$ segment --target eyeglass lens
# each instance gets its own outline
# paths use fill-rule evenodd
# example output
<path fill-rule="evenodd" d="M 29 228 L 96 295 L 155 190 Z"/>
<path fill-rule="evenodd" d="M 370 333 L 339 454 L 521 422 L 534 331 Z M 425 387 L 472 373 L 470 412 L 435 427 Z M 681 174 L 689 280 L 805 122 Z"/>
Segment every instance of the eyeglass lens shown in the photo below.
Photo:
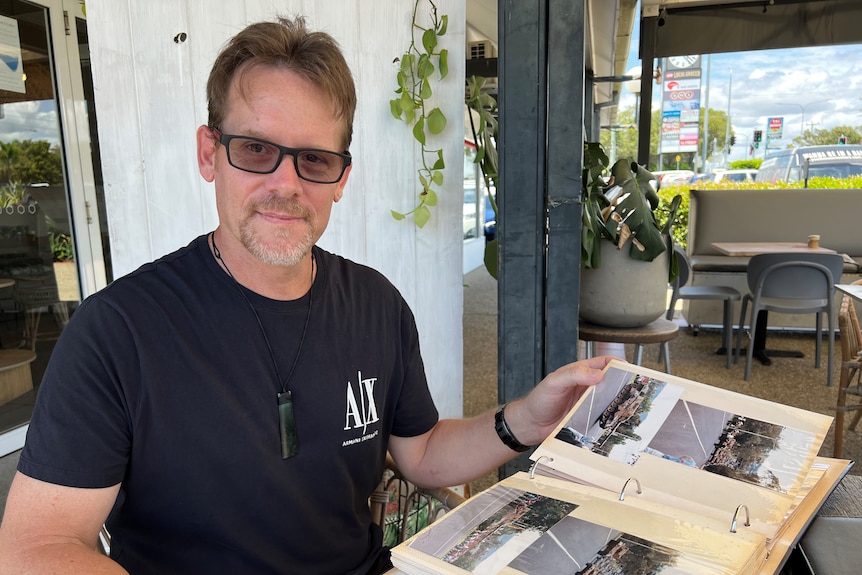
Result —
<path fill-rule="evenodd" d="M 282 158 L 282 152 L 276 145 L 254 139 L 239 137 L 231 137 L 228 148 L 230 162 L 239 169 L 257 173 L 269 173 L 274 171 Z M 297 150 L 294 155 L 296 168 L 300 177 L 313 182 L 324 183 L 333 183 L 339 180 L 345 168 L 345 160 L 339 155 L 325 151 L 313 150 Z"/>

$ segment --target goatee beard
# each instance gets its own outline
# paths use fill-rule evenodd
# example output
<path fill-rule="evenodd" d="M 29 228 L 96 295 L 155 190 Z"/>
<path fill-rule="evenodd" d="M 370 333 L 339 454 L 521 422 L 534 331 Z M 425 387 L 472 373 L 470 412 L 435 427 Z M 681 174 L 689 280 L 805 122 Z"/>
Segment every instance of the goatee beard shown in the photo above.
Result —
<path fill-rule="evenodd" d="M 263 262 L 270 265 L 285 266 L 293 266 L 299 264 L 310 251 L 314 242 L 312 228 L 308 221 L 310 213 L 295 201 L 277 196 L 272 196 L 267 199 L 250 206 L 250 213 L 258 212 L 268 212 L 302 218 L 305 223 L 304 230 L 279 230 L 266 242 L 254 229 L 251 223 L 251 217 L 247 217 L 240 230 L 240 240 L 249 252 Z"/>

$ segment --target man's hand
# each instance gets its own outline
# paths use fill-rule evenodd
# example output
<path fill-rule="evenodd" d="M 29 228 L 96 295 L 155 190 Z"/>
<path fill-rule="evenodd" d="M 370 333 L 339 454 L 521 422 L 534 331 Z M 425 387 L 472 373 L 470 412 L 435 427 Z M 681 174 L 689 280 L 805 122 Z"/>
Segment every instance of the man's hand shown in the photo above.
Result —
<path fill-rule="evenodd" d="M 525 445 L 536 445 L 542 442 L 553 430 L 560 421 L 589 387 L 600 382 L 604 369 L 611 360 L 618 359 L 611 356 L 601 356 L 571 363 L 561 367 L 547 376 L 526 396 L 507 405 L 504 415 L 507 423 L 517 439 Z"/>

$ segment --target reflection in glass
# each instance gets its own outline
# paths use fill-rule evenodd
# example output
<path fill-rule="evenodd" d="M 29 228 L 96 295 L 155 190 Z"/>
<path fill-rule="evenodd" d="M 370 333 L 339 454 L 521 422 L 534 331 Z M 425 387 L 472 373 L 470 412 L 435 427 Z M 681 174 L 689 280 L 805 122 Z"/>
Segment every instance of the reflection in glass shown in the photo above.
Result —
<path fill-rule="evenodd" d="M 4 63 L 0 67 L 0 433 L 24 424 L 29 420 L 35 392 L 58 332 L 68 320 L 69 310 L 81 299 L 64 166 L 60 119 L 52 64 L 56 61 L 51 52 L 47 9 L 25 2 L 13 0 L 0 5 L 0 54 Z"/>

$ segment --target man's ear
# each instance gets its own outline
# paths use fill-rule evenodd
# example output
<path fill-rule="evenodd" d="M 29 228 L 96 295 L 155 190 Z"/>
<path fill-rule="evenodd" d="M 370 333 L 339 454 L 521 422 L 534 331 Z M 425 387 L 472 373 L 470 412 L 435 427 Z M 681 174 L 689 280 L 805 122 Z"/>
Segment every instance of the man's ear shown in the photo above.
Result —
<path fill-rule="evenodd" d="M 333 200 L 337 203 L 343 196 L 343 191 L 346 184 L 348 180 L 349 175 L 352 169 L 353 165 L 352 164 L 346 168 L 345 172 L 340 180 L 337 185 L 338 186 L 335 192 Z"/>
<path fill-rule="evenodd" d="M 211 130 L 207 126 L 201 125 L 196 132 L 197 150 L 197 158 L 199 166 L 199 171 L 201 175 L 208 183 L 214 181 L 215 167 L 215 159 L 218 145 Z"/>

